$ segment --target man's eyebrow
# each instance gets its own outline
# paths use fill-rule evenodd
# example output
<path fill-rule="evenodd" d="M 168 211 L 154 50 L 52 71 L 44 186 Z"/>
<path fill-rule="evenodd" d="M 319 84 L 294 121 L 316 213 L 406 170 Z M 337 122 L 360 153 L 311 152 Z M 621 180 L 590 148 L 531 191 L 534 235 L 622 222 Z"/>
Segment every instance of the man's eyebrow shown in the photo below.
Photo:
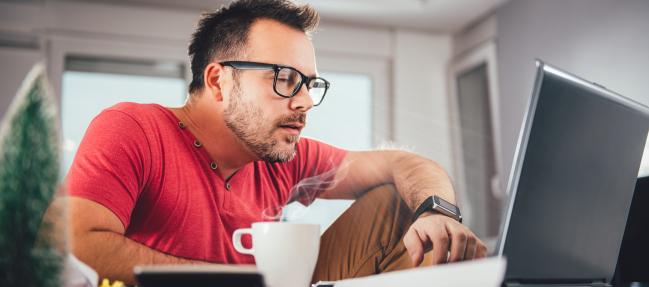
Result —
<path fill-rule="evenodd" d="M 319 76 L 317 72 L 317 71 L 313 73 L 306 73 L 302 72 L 303 71 L 296 68 L 295 69 L 299 71 L 305 75 L 310 78 L 318 77 Z"/>
<path fill-rule="evenodd" d="M 318 74 L 316 73 L 305 73 L 300 70 L 296 68 L 295 69 L 306 76 L 310 78 L 318 77 Z"/>
<path fill-rule="evenodd" d="M 311 78 L 317 77 L 320 76 L 316 73 L 318 72 L 312 73 L 304 73 L 303 71 L 296 67 L 289 65 L 284 65 L 280 64 L 279 66 L 288 67 L 296 70 L 308 77 Z"/>

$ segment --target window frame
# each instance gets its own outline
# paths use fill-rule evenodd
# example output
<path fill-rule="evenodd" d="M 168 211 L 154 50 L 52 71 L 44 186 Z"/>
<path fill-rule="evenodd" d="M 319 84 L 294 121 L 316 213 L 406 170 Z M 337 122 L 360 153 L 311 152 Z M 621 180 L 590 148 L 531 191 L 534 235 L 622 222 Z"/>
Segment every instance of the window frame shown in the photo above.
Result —
<path fill-rule="evenodd" d="M 165 41 L 159 41 L 165 43 L 158 43 L 154 40 L 148 40 L 145 42 L 129 41 L 125 39 L 116 38 L 100 39 L 79 38 L 79 37 L 63 35 L 49 35 L 47 39 L 48 70 L 59 106 L 62 104 L 62 82 L 65 71 L 65 61 L 68 56 L 127 60 L 140 61 L 169 61 L 179 63 L 184 66 L 184 78 L 187 82 L 191 81 L 191 71 L 189 62 L 184 49 L 179 48 L 184 47 L 184 43 L 169 43 Z"/>

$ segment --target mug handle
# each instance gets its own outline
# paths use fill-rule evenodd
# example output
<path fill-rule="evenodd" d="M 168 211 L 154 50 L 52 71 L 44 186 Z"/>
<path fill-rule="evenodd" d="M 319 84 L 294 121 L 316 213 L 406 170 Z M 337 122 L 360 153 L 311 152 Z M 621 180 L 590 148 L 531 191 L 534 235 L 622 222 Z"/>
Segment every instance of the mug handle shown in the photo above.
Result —
<path fill-rule="evenodd" d="M 249 249 L 244 247 L 241 243 L 241 239 L 242 235 L 246 234 L 250 234 L 252 237 L 252 229 L 248 228 L 241 228 L 243 229 L 238 229 L 233 233 L 232 238 L 233 244 L 236 251 L 240 253 L 245 254 L 253 255 L 254 251 L 254 247 Z"/>

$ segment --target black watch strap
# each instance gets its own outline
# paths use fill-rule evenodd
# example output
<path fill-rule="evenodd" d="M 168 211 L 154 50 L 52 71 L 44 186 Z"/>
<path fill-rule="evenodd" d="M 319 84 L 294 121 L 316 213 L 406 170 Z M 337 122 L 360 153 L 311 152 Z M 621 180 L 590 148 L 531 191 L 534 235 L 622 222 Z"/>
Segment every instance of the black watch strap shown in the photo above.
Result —
<path fill-rule="evenodd" d="M 462 217 L 460 211 L 458 207 L 452 204 L 437 196 L 430 196 L 417 208 L 415 212 L 413 221 L 417 219 L 421 214 L 427 211 L 437 212 L 452 218 L 456 220 L 461 223 L 462 221 Z"/>

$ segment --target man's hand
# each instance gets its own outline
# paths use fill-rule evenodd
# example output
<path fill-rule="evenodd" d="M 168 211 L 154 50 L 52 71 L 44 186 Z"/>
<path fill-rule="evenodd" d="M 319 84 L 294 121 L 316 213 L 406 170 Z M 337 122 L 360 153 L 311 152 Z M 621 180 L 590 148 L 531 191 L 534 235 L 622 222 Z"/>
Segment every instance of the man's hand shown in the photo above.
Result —
<path fill-rule="evenodd" d="M 453 219 L 444 215 L 430 212 L 425 212 L 412 224 L 406 233 L 403 240 L 405 246 L 412 260 L 414 266 L 418 266 L 422 263 L 424 254 L 432 249 L 433 255 L 433 264 L 437 264 L 482 258 L 486 256 L 487 249 L 484 243 L 470 230 L 465 226 Z"/>

